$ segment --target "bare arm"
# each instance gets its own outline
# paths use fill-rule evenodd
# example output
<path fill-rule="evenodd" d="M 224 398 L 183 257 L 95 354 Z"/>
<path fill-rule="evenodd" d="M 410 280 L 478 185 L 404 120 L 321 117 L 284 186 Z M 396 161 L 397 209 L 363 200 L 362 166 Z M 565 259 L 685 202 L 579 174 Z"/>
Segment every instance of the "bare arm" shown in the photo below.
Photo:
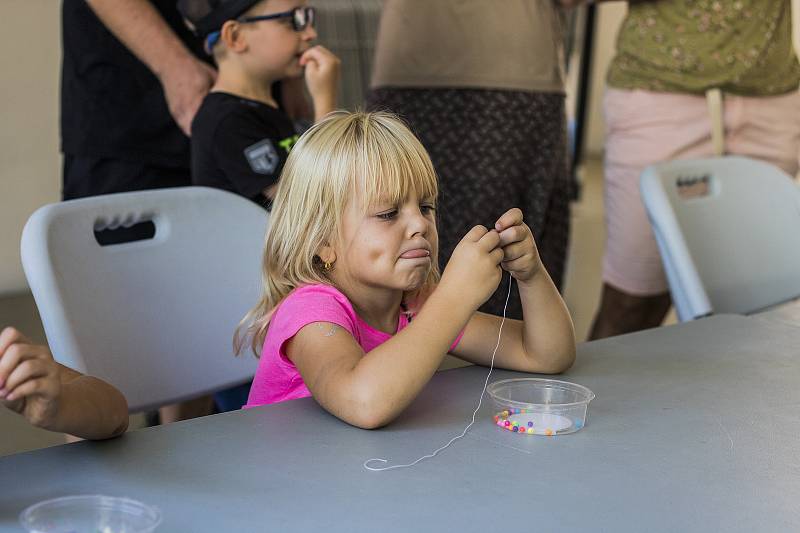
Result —
<path fill-rule="evenodd" d="M 283 109 L 292 120 L 306 120 L 311 121 L 313 118 L 313 110 L 312 105 L 306 97 L 304 78 L 286 78 L 281 81 L 281 101 Z"/>
<path fill-rule="evenodd" d="M 319 121 L 327 114 L 336 109 L 340 66 L 340 59 L 321 45 L 317 45 L 304 52 L 300 59 L 300 64 L 305 67 L 305 80 L 312 98 L 314 111 L 314 120 Z"/>
<path fill-rule="evenodd" d="M 303 327 L 287 346 L 287 354 L 297 367 L 314 398 L 327 410 L 339 418 L 353 425 L 367 429 L 380 427 L 390 422 L 408 406 L 427 383 L 440 365 L 449 347 L 468 317 L 468 312 L 452 313 L 458 302 L 434 293 L 412 323 L 392 338 L 365 355 L 353 337 L 332 323 L 313 323 Z"/>
<path fill-rule="evenodd" d="M 216 75 L 214 69 L 194 57 L 175 34 L 148 0 L 87 0 L 88 4 L 107 28 L 139 59 L 156 75 L 161 82 L 170 111 L 176 122 L 187 135 L 190 133 L 191 122 L 204 97 L 212 85 Z"/>
<path fill-rule="evenodd" d="M 22 415 L 33 425 L 53 431 L 61 432 L 89 439 L 102 439 L 114 437 L 124 433 L 128 425 L 128 407 L 125 398 L 117 389 L 101 380 L 84 375 L 55 362 L 47 347 L 33 344 L 14 328 L 6 328 L 0 335 L 0 404 Z"/>
<path fill-rule="evenodd" d="M 70 434 L 87 439 L 104 439 L 119 436 L 127 430 L 129 420 L 127 402 L 121 392 L 103 380 L 82 374 L 58 363 L 61 382 L 61 393 L 59 415 L 46 429 Z"/>
<path fill-rule="evenodd" d="M 573 325 L 567 308 L 540 260 L 531 231 L 524 222 L 521 210 L 514 208 L 505 213 L 497 222 L 496 228 L 500 233 L 500 245 L 504 252 L 502 267 L 514 276 L 518 284 L 523 310 L 523 321 L 507 320 L 503 327 L 502 338 L 496 354 L 495 365 L 499 367 L 527 372 L 558 373 L 567 369 L 573 364 L 575 357 L 575 345 Z M 477 312 L 469 323 L 462 339 L 454 351 L 454 355 L 478 364 L 489 365 L 496 341 L 501 318 Z"/>
<path fill-rule="evenodd" d="M 455 250 L 441 281 L 410 325 L 366 355 L 351 335 L 328 323 L 311 323 L 299 331 L 287 346 L 287 355 L 296 366 L 315 399 L 329 412 L 351 424 L 369 429 L 387 424 L 408 406 L 434 374 L 455 338 L 478 306 L 491 296 L 500 279 L 499 263 L 504 254 L 497 246 L 500 240 L 497 232 L 488 232 L 484 227 L 476 227 L 468 233 Z"/>
<path fill-rule="evenodd" d="M 546 271 L 544 269 L 529 283 L 519 283 L 519 290 L 522 303 L 524 320 L 507 319 L 503 326 L 501 341 L 495 359 L 495 367 L 526 372 L 553 374 L 567 370 L 575 361 L 575 346 L 573 325 L 566 306 Z M 476 313 L 467 326 L 463 337 L 453 354 L 472 363 L 489 366 L 496 343 L 501 319 L 493 315 Z"/>

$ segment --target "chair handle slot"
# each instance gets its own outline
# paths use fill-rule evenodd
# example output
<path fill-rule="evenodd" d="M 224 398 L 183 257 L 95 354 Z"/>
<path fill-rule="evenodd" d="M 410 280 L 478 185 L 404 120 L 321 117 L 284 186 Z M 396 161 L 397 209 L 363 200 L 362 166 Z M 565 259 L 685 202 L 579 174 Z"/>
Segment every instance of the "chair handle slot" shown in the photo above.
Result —
<path fill-rule="evenodd" d="M 679 176 L 675 182 L 678 195 L 682 200 L 690 200 L 708 196 L 713 193 L 712 186 L 712 176 L 708 173 L 701 173 L 697 174 L 688 174 Z"/>
<path fill-rule="evenodd" d="M 109 219 L 103 218 L 99 218 L 95 221 L 93 231 L 96 242 L 101 246 L 108 246 L 117 245 L 146 240 L 153 239 L 156 232 L 156 226 L 153 220 L 153 215 L 148 213 L 138 215 L 132 214 L 128 214 L 124 216 L 115 216 Z"/>

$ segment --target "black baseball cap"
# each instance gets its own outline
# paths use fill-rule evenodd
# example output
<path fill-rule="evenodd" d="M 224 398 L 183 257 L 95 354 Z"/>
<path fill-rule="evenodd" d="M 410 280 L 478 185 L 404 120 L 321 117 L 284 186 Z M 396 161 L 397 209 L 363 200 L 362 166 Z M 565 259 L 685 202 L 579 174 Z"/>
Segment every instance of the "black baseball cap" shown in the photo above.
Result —
<path fill-rule="evenodd" d="M 181 14 L 191 25 L 192 29 L 197 36 L 204 40 L 210 34 L 220 29 L 226 21 L 237 18 L 261 0 L 178 0 L 177 8 Z"/>

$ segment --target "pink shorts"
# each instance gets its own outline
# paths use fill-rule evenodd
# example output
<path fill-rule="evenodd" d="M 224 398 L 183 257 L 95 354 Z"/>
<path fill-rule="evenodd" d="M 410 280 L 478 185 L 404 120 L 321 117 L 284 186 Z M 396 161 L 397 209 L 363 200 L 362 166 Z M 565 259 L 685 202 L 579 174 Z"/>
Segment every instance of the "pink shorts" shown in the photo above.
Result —
<path fill-rule="evenodd" d="M 657 247 L 640 197 L 639 176 L 646 166 L 666 160 L 710 157 L 714 155 L 711 137 L 711 121 L 705 97 L 701 96 L 608 88 L 604 98 L 604 111 L 606 123 L 605 169 L 605 212 L 607 239 L 603 265 L 603 281 L 627 294 L 643 296 L 665 293 L 668 287 Z M 726 153 L 742 155 L 767 161 L 781 168 L 792 176 L 796 176 L 800 151 L 800 91 L 775 97 L 744 97 L 725 94 L 723 107 Z"/>

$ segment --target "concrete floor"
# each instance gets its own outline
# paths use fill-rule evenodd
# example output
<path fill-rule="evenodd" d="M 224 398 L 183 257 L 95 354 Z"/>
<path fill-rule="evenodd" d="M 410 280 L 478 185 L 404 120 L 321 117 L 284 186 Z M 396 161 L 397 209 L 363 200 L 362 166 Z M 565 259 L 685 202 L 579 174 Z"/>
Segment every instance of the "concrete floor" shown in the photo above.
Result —
<path fill-rule="evenodd" d="M 583 172 L 583 184 L 581 200 L 573 204 L 572 217 L 571 242 L 564 295 L 574 321 L 577 339 L 581 341 L 585 339 L 599 299 L 601 283 L 600 274 L 601 262 L 605 238 L 602 197 L 602 167 L 600 161 L 592 160 L 587 163 Z M 19 416 L 5 409 L 0 409 L 0 456 L 63 443 L 63 436 L 31 427 Z M 45 337 L 36 308 L 30 293 L 0 298 L 0 326 L 15 325 L 35 341 L 45 343 Z M 141 427 L 142 416 L 132 419 L 132 427 Z M 456 359 L 445 362 L 445 367 L 457 366 Z M 667 321 L 675 321 L 673 316 Z"/>

